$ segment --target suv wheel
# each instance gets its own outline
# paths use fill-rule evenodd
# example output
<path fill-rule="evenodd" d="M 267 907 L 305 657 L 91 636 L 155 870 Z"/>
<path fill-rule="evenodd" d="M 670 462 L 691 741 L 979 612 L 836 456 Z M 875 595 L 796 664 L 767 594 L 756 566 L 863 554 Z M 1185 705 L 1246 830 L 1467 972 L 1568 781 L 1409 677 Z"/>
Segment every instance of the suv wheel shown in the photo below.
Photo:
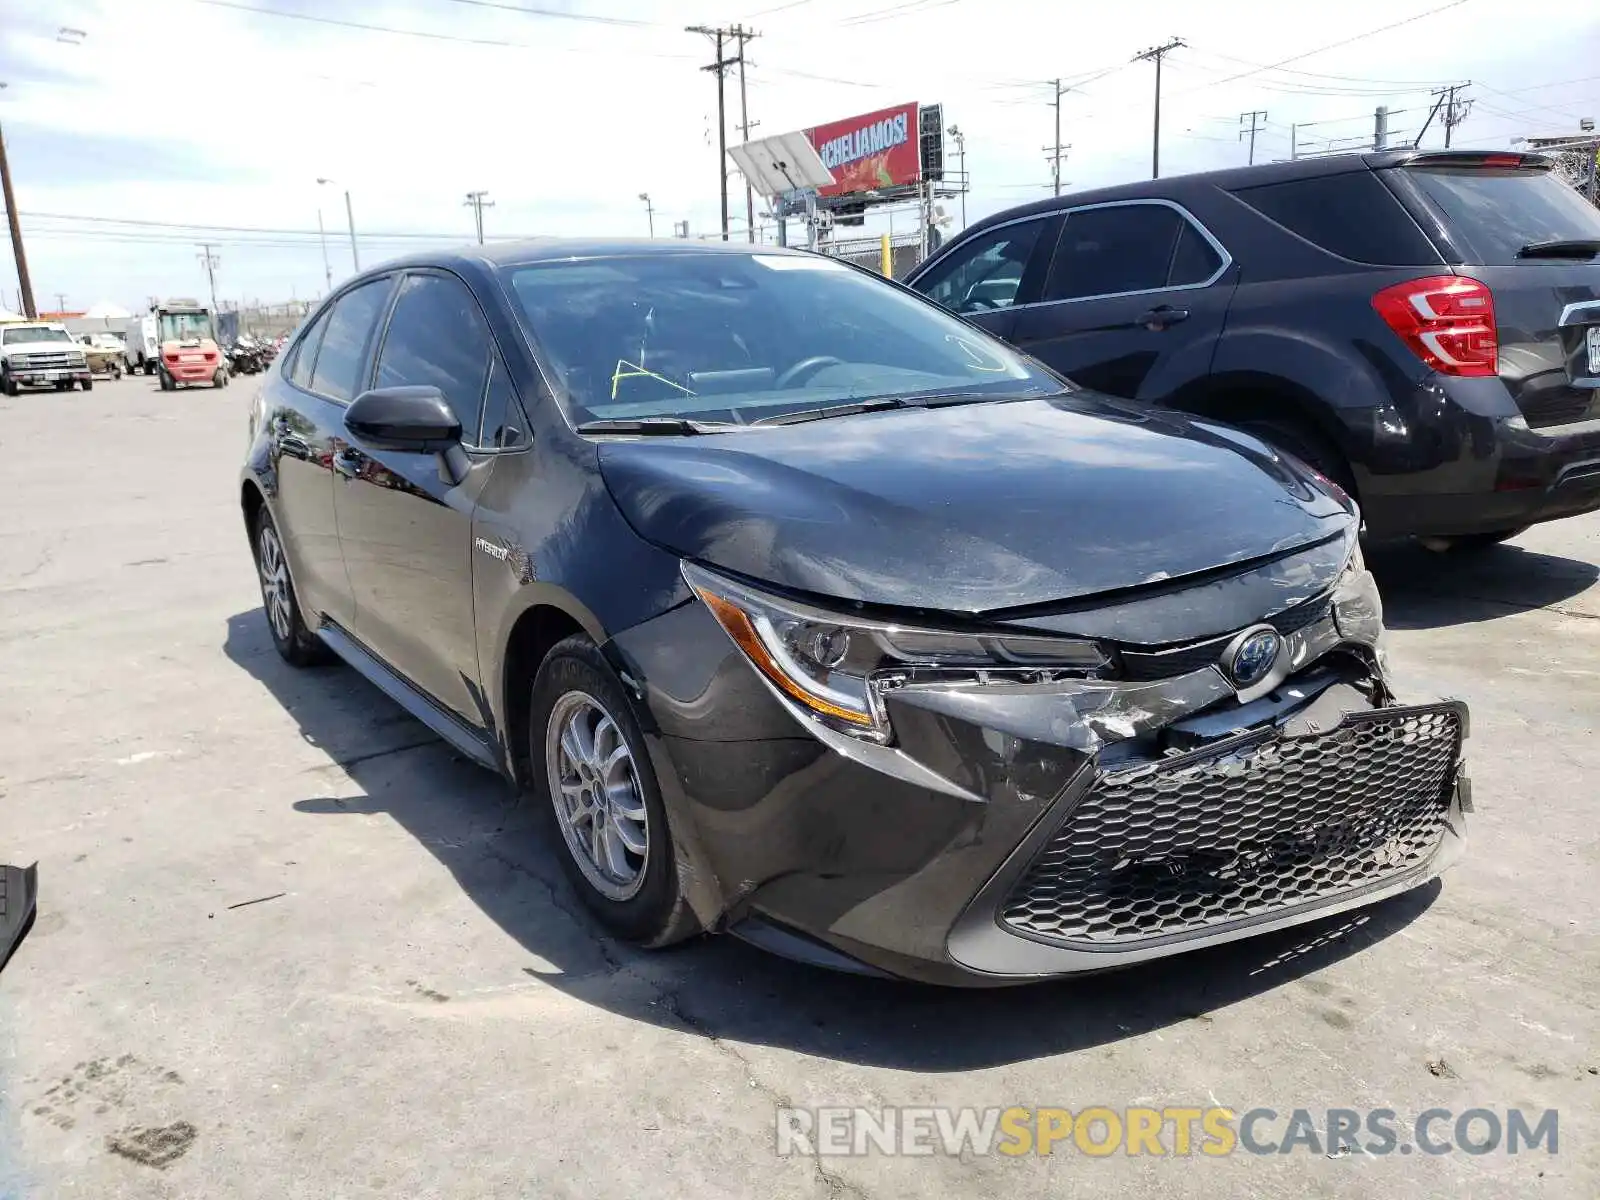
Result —
<path fill-rule="evenodd" d="M 1336 483 L 1352 497 L 1356 494 L 1350 468 L 1343 455 L 1334 444 L 1317 430 L 1295 421 L 1265 420 L 1246 420 L 1238 422 L 1240 427 L 1272 445 L 1291 453 Z"/>
<path fill-rule="evenodd" d="M 620 682 L 588 637 L 574 636 L 557 643 L 543 662 L 532 685 L 529 742 L 534 792 L 553 819 L 564 848 L 563 866 L 585 904 L 611 934 L 634 943 L 657 948 L 692 936 L 699 928 L 682 892 L 665 811 L 641 731 Z"/>
<path fill-rule="evenodd" d="M 1503 530 L 1482 532 L 1474 534 L 1422 539 L 1422 544 L 1427 548 L 1439 551 L 1452 552 L 1467 552 L 1486 549 L 1502 543 L 1518 536 L 1530 527 L 1526 525 Z"/>
<path fill-rule="evenodd" d="M 274 645 L 281 657 L 294 666 L 303 667 L 327 661 L 331 653 L 325 644 L 305 625 L 296 597 L 285 552 L 271 517 L 263 506 L 257 518 L 254 547 L 266 619 Z"/>
<path fill-rule="evenodd" d="M 14 397 L 20 394 L 20 384 L 10 375 L 9 371 L 0 371 L 0 389 L 8 396 Z"/>

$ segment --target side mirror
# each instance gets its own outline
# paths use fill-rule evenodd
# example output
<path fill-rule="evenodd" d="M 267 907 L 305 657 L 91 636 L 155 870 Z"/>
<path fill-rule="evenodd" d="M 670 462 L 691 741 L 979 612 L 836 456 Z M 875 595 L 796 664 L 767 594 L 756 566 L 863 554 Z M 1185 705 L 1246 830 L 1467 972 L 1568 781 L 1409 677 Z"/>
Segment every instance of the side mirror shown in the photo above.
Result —
<path fill-rule="evenodd" d="M 412 385 L 372 389 L 361 394 L 350 404 L 345 414 L 345 424 L 353 436 L 373 449 L 442 453 L 459 446 L 462 430 L 459 422 L 438 388 L 430 385 Z"/>

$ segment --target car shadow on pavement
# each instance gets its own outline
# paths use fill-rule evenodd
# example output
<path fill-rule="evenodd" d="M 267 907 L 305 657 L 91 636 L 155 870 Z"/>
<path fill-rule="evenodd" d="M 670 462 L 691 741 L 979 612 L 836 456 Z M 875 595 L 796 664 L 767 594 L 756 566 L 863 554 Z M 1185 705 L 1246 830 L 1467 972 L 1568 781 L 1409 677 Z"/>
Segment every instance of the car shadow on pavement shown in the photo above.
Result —
<path fill-rule="evenodd" d="M 1588 562 L 1532 550 L 1508 543 L 1476 550 L 1431 551 L 1413 543 L 1398 543 L 1370 549 L 1365 556 L 1381 588 L 1387 625 L 1396 629 L 1423 629 L 1493 620 L 1521 611 L 1560 605 L 1592 588 L 1600 576 L 1600 567 Z"/>
<path fill-rule="evenodd" d="M 520 985 L 552 989 L 624 1017 L 719 1041 L 768 1045 L 846 1062 L 929 1072 L 962 1071 L 1067 1053 L 1190 1022 L 1206 1025 L 1216 1011 L 1263 992 L 1302 980 L 1310 1012 L 1339 1029 L 1350 1019 L 1323 996 L 1329 990 L 1307 976 L 1402 930 L 1427 910 L 1441 890 L 1437 881 L 1386 902 L 1300 927 L 1115 972 L 1019 987 L 950 989 L 840 974 L 777 959 L 727 936 L 701 937 L 669 951 L 647 953 L 609 939 L 589 917 L 561 870 L 559 837 L 545 820 L 497 777 L 461 759 L 351 669 L 294 670 L 278 659 L 259 609 L 230 618 L 225 654 L 271 692 L 295 717 L 307 742 L 324 749 L 364 794 L 352 796 L 311 795 L 293 804 L 296 811 L 325 821 L 353 814 L 387 814 L 449 870 L 469 900 L 528 953 Z"/>

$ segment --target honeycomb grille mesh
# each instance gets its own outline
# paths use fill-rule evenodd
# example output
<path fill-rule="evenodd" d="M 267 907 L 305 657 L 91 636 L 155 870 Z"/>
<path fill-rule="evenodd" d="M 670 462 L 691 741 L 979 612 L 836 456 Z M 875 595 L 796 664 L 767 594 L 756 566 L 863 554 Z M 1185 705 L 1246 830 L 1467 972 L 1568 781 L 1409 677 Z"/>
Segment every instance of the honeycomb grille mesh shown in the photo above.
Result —
<path fill-rule="evenodd" d="M 1324 734 L 1267 741 L 1190 756 L 1155 771 L 1105 775 L 1078 803 L 1003 904 L 1002 919 L 1015 929 L 1052 940 L 1111 945 L 1196 931 L 1338 895 L 1424 864 L 1440 842 L 1463 733 L 1458 709 L 1445 705 L 1355 714 Z"/>

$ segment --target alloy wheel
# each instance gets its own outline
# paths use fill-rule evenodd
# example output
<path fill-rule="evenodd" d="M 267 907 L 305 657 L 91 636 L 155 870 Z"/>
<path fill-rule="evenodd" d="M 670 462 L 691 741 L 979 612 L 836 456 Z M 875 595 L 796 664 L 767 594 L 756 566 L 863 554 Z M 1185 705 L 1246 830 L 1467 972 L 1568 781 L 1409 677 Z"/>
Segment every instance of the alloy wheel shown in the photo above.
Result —
<path fill-rule="evenodd" d="M 618 723 L 599 700 L 583 691 L 570 691 L 559 697 L 548 718 L 545 741 L 545 759 L 550 795 L 567 848 L 587 881 L 605 898 L 623 902 L 638 892 L 644 881 L 649 845 L 649 819 L 634 759 Z"/>
<path fill-rule="evenodd" d="M 263 522 L 258 539 L 258 560 L 264 606 L 273 630 L 280 642 L 288 642 L 292 634 L 292 610 L 288 570 L 282 547 L 274 528 L 270 524 Z"/>

